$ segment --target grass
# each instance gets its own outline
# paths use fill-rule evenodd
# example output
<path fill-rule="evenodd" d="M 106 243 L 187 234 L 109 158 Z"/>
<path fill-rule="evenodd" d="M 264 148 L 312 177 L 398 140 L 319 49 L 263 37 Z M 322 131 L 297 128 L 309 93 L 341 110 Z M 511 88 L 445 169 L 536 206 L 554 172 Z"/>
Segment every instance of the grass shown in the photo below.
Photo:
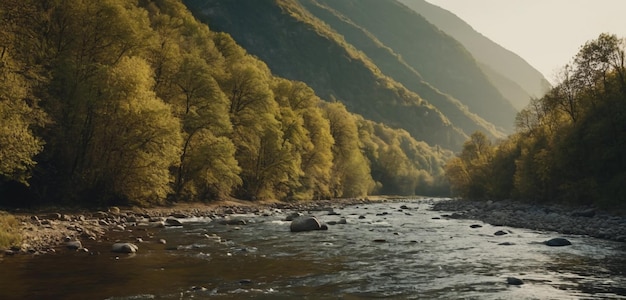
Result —
<path fill-rule="evenodd" d="M 21 237 L 19 233 L 19 222 L 14 216 L 0 210 L 0 249 L 7 249 L 14 245 L 18 245 L 21 241 Z"/>

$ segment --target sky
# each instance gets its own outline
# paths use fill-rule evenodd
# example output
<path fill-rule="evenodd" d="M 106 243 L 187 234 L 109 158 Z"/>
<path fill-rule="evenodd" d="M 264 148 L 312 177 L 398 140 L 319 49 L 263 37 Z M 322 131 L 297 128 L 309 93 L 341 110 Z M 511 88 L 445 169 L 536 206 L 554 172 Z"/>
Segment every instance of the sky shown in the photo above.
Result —
<path fill-rule="evenodd" d="M 519 55 L 544 75 L 546 79 L 554 83 L 557 72 L 570 62 L 585 42 L 595 39 L 603 32 L 614 34 L 621 38 L 626 38 L 626 0 L 425 0 L 455 14 L 469 24 L 477 31 L 509 50 Z"/>

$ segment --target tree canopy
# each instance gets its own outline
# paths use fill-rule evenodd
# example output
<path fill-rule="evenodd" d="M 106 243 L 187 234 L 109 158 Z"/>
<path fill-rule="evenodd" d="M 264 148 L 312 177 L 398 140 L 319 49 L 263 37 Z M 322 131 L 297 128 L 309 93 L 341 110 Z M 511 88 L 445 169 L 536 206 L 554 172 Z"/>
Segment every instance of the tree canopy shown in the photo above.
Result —
<path fill-rule="evenodd" d="M 598 38 L 583 45 L 571 63 L 561 70 L 558 84 L 540 99 L 533 99 L 530 104 L 519 113 L 516 120 L 517 132 L 505 140 L 494 144 L 478 142 L 477 138 L 485 135 L 476 133 L 464 146 L 460 155 L 447 163 L 446 174 L 457 193 L 465 197 L 478 198 L 515 198 L 533 201 L 555 201 L 584 204 L 615 205 L 626 205 L 626 192 L 623 183 L 626 178 L 626 155 L 623 150 L 626 145 L 626 73 L 625 57 L 626 41 L 614 35 L 603 33 Z"/>
<path fill-rule="evenodd" d="M 343 104 L 325 102 L 306 84 L 274 76 L 264 63 L 244 50 L 227 34 L 214 32 L 194 18 L 179 0 L 137 1 L 112 0 L 94 1 L 73 0 L 61 1 L 9 0 L 0 3 L 0 36 L 0 197 L 0 204 L 30 205 L 40 203 L 76 204 L 98 206 L 116 204 L 152 205 L 172 201 L 205 201 L 227 197 L 294 200 L 340 197 L 359 197 L 378 192 L 408 195 L 446 191 L 442 165 L 449 152 L 417 141 L 407 132 L 369 121 L 347 111 Z M 23 190 L 27 190 L 28 198 L 13 196 Z"/>

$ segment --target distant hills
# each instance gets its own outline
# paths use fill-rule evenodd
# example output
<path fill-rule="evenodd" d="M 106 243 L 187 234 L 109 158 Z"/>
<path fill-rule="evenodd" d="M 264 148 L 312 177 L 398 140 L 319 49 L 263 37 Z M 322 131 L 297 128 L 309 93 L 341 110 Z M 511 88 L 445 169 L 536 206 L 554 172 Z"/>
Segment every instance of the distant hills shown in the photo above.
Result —
<path fill-rule="evenodd" d="M 550 84 L 539 71 L 530 65 L 518 55 L 502 47 L 480 33 L 474 30 L 471 26 L 454 14 L 424 0 L 398 0 L 423 16 L 430 22 L 461 43 L 474 57 L 483 71 L 498 89 L 518 110 L 527 105 L 530 97 L 540 98 L 550 88 Z"/>
<path fill-rule="evenodd" d="M 231 1 L 209 0 L 183 0 L 198 19 L 208 24 L 211 30 L 227 32 L 249 52 L 264 61 L 277 76 L 305 82 L 323 99 L 343 102 L 348 109 L 369 119 L 407 130 L 415 139 L 457 150 L 470 133 L 479 130 L 492 137 L 501 137 L 512 131 L 516 113 L 522 102 L 541 88 L 526 88 L 533 79 L 522 81 L 494 66 L 497 62 L 478 59 L 464 44 L 433 25 L 430 20 L 422 16 L 418 6 L 406 6 L 419 2 L 388 0 L 244 0 Z M 509 73 L 533 68 L 521 62 Z M 545 80 L 535 69 L 537 81 Z"/>

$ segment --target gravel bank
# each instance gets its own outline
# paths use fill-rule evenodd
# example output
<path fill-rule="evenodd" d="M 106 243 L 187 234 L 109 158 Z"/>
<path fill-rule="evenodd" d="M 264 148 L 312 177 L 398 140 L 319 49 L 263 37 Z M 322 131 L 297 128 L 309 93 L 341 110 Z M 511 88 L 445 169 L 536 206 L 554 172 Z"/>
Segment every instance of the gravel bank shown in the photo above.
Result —
<path fill-rule="evenodd" d="M 192 217 L 205 217 L 217 219 L 236 214 L 270 214 L 275 211 L 286 210 L 309 211 L 330 210 L 350 205 L 363 204 L 389 200 L 383 197 L 373 199 L 345 199 L 299 202 L 253 202 L 236 200 L 222 201 L 207 203 L 183 203 L 165 207 L 143 208 L 123 208 L 113 207 L 100 211 L 68 212 L 48 212 L 14 213 L 14 216 L 20 220 L 22 241 L 21 245 L 15 245 L 8 249 L 0 249 L 0 257 L 21 254 L 39 255 L 63 250 L 80 251 L 89 251 L 82 248 L 80 242 L 85 240 L 109 242 L 109 234 L 116 232 L 139 232 L 142 236 L 150 238 L 152 229 L 170 226 L 176 226 L 176 219 Z"/>
<path fill-rule="evenodd" d="M 432 210 L 452 213 L 444 215 L 451 218 L 479 220 L 489 224 L 547 231 L 553 231 L 565 234 L 586 235 L 598 238 L 626 242 L 626 217 L 617 215 L 591 207 L 568 207 L 560 205 L 536 205 L 511 201 L 475 201 L 454 199 L 456 200 L 443 200 L 434 202 Z"/>

